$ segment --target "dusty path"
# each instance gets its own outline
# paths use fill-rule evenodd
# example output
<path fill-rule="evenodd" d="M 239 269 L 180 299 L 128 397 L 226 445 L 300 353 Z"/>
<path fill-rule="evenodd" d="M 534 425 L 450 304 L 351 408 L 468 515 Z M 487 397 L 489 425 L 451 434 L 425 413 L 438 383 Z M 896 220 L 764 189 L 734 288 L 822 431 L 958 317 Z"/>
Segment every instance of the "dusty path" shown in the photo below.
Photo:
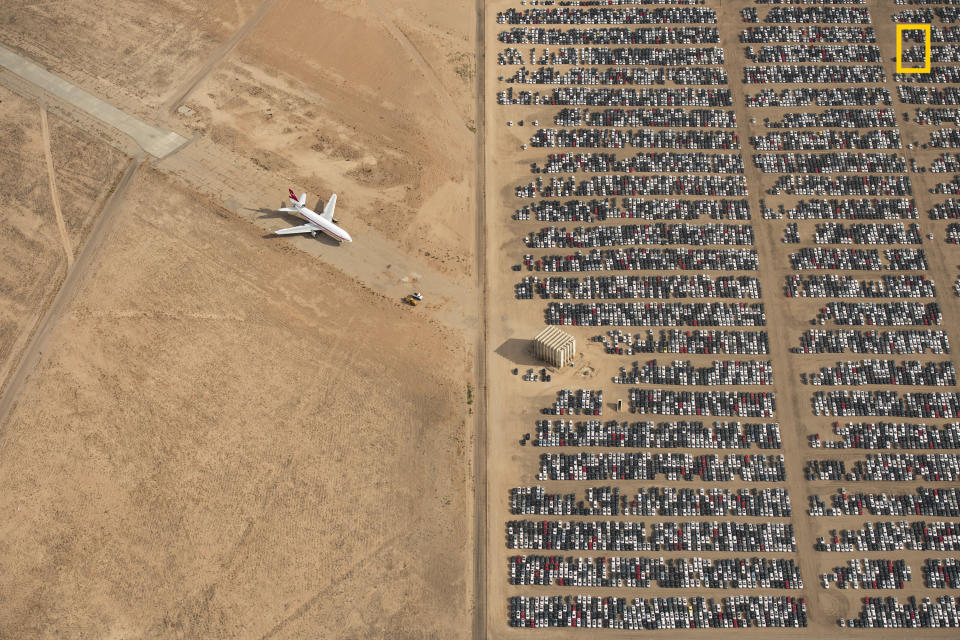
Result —
<path fill-rule="evenodd" d="M 155 127 L 123 111 L 53 74 L 36 64 L 0 45 L 0 66 L 43 90 L 131 137 L 143 150 L 152 155 L 161 158 L 173 152 L 186 142 L 186 139 L 172 131 Z"/>
<path fill-rule="evenodd" d="M 71 268 L 74 260 L 73 253 L 62 213 L 58 189 L 56 185 L 55 172 L 51 148 L 47 113 L 45 105 L 40 106 L 42 136 L 52 201 L 58 230 L 65 255 L 67 272 Z"/>
<path fill-rule="evenodd" d="M 123 112 L 94 96 L 51 74 L 24 58 L 0 46 L 0 65 L 26 81 L 30 90 L 39 89 L 41 98 L 49 94 L 64 101 L 69 110 L 77 109 L 131 137 L 141 149 L 164 160 L 157 167 L 176 176 L 183 182 L 216 199 L 229 209 L 267 231 L 277 228 L 277 222 L 255 208 L 259 203 L 272 202 L 290 186 L 288 180 L 267 174 L 243 158 L 215 145 L 207 138 L 201 138 L 186 146 L 186 139 L 172 132 L 155 128 Z M 398 300 L 413 289 L 422 289 L 429 297 L 425 306 L 435 318 L 454 328 L 475 329 L 479 321 L 470 290 L 457 278 L 437 271 L 401 249 L 394 240 L 368 227 L 354 234 L 359 242 L 341 247 L 331 247 L 312 238 L 288 238 L 284 240 L 336 267 L 386 296 Z M 214 54 L 168 105 L 174 104 L 188 94 L 217 63 L 250 32 L 277 0 L 265 0 L 237 33 Z M 455 126 L 459 119 L 446 97 L 444 102 L 454 119 L 447 124 L 467 136 L 467 132 Z M 264 235 L 274 241 L 280 239 L 269 233 Z M 427 80 L 438 82 L 431 72 Z"/>
<path fill-rule="evenodd" d="M 798 387 L 800 361 L 787 348 L 807 326 L 800 311 L 787 303 L 782 292 L 783 280 L 791 272 L 780 242 L 783 222 L 763 219 L 761 201 L 765 194 L 763 188 L 766 179 L 758 167 L 750 160 L 753 150 L 747 140 L 753 135 L 764 135 L 766 130 L 757 111 L 746 108 L 746 95 L 750 89 L 741 82 L 731 82 L 730 86 L 737 120 L 737 131 L 742 141 L 743 172 L 750 190 L 748 197 L 760 267 L 756 275 L 760 282 L 770 344 L 769 358 L 773 369 L 773 388 L 777 401 L 776 419 L 780 426 L 783 438 L 781 453 L 785 455 L 786 479 L 783 484 L 791 498 L 795 513 L 789 521 L 793 525 L 798 552 L 789 557 L 797 562 L 805 585 L 791 594 L 814 602 L 818 594 L 817 563 L 822 559 L 811 552 L 816 538 L 816 521 L 806 516 L 804 505 L 810 489 L 803 473 L 802 461 L 809 450 L 804 419 L 810 412 L 805 391 Z M 727 58 L 726 66 L 731 78 L 741 77 L 743 67 L 749 64 L 738 40 L 740 23 L 724 21 L 720 26 L 721 43 Z M 810 611 L 810 627 L 831 628 L 835 621 L 826 621 L 819 611 Z M 724 10 L 738 16 L 741 9 L 752 6 L 750 2 L 739 0 L 734 3 L 725 3 Z"/>
<path fill-rule="evenodd" d="M 475 108 L 476 126 L 475 147 L 476 181 L 476 261 L 478 308 L 480 322 L 475 351 L 476 364 L 477 394 L 474 446 L 474 554 L 473 558 L 474 586 L 473 639 L 482 640 L 487 637 L 487 577 L 486 554 L 488 521 L 487 516 L 487 408 L 488 392 L 487 369 L 487 288 L 486 201 L 485 78 L 485 0 L 477 0 L 476 67 L 476 104 Z"/>
<path fill-rule="evenodd" d="M 38 362 L 51 329 L 56 323 L 82 284 L 87 272 L 104 240 L 112 226 L 112 220 L 123 198 L 123 194 L 137 168 L 143 160 L 142 156 L 130 161 L 114 192 L 106 202 L 103 210 L 91 231 L 88 240 L 81 250 L 73 267 L 68 272 L 61 286 L 25 348 L 19 363 L 12 374 L 0 400 L 0 452 L 4 447 L 4 426 L 21 388 L 23 384 Z"/>
<path fill-rule="evenodd" d="M 272 230 L 288 224 L 269 209 L 257 206 L 277 201 L 291 184 L 282 176 L 266 173 L 247 159 L 216 146 L 208 138 L 201 138 L 156 165 L 160 170 L 176 176 L 179 181 L 223 203 L 225 207 L 264 230 L 264 239 L 288 244 L 317 257 L 389 298 L 398 300 L 415 289 L 422 290 L 427 297 L 421 308 L 425 308 L 437 319 L 451 327 L 472 330 L 479 324 L 472 290 L 456 277 L 436 270 L 401 249 L 394 240 L 370 227 L 347 226 L 354 238 L 354 243 L 335 246 L 321 238 L 274 236 Z"/>
<path fill-rule="evenodd" d="M 164 104 L 164 111 L 171 113 L 182 104 L 187 97 L 196 87 L 212 70 L 227 55 L 237 46 L 272 8 L 276 4 L 276 0 L 264 0 L 241 27 L 234 33 L 232 37 L 215 50 L 201 67 L 179 88 L 173 94 Z"/>
<path fill-rule="evenodd" d="M 370 7 L 393 38 L 398 42 L 421 72 L 442 103 L 448 116 L 450 125 L 460 123 L 466 126 L 456 109 L 450 96 L 445 90 L 441 81 L 433 68 L 416 46 L 389 18 L 380 8 L 374 0 L 366 0 L 366 4 Z"/>

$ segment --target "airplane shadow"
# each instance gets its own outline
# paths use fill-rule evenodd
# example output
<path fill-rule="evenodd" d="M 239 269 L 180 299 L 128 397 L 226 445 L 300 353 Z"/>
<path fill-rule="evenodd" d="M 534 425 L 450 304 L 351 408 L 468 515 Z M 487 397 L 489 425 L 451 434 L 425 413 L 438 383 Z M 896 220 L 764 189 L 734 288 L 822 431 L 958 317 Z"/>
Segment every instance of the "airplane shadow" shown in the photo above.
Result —
<path fill-rule="evenodd" d="M 265 208 L 251 208 L 247 207 L 243 210 L 264 214 L 257 217 L 260 218 L 289 219 L 301 220 L 298 216 L 289 212 L 282 212 L 275 209 Z"/>
<path fill-rule="evenodd" d="M 264 208 L 245 208 L 245 210 L 263 214 L 257 217 L 261 219 L 277 219 L 287 221 L 294 221 L 288 226 L 296 226 L 304 223 L 304 220 L 295 214 L 288 212 L 283 212 L 272 209 Z M 336 247 L 340 246 L 339 242 L 322 233 L 318 233 L 313 239 L 319 243 L 329 246 Z M 291 236 L 279 236 L 272 232 L 268 232 L 260 236 L 265 239 L 278 239 Z M 309 237 L 309 234 L 297 234 Z"/>
<path fill-rule="evenodd" d="M 278 235 L 272 232 L 268 232 L 261 235 L 261 238 L 277 240 L 285 238 L 298 237 L 304 237 L 323 245 L 333 247 L 340 247 L 342 244 L 326 235 L 318 232 L 317 237 L 311 237 L 310 234 L 284 235 Z"/>
<path fill-rule="evenodd" d="M 319 243 L 327 246 L 336 247 L 340 247 L 341 243 L 326 235 L 322 233 L 318 233 L 316 237 L 311 239 Z"/>

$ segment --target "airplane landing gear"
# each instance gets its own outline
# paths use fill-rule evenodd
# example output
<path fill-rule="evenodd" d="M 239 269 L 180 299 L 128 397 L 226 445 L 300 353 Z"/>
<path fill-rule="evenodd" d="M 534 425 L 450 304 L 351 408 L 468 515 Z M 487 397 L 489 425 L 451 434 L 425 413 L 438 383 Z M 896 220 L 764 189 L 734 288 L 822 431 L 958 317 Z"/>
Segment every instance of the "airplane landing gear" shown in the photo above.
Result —
<path fill-rule="evenodd" d="M 318 237 L 317 236 L 317 231 L 311 231 L 311 236 L 314 238 Z"/>

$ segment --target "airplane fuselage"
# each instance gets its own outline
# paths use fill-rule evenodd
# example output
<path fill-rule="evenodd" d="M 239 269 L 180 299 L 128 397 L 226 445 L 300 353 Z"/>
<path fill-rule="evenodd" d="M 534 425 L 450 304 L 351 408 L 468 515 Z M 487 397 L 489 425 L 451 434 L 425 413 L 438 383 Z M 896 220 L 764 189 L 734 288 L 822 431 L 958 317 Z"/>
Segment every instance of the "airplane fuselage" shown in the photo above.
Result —
<path fill-rule="evenodd" d="M 322 232 L 340 242 L 353 242 L 350 234 L 334 223 L 323 218 L 315 212 L 297 203 L 293 204 L 299 214 L 308 222 L 318 227 L 317 231 Z"/>
<path fill-rule="evenodd" d="M 277 211 L 296 213 L 308 223 L 302 225 L 277 230 L 273 233 L 280 235 L 291 235 L 309 233 L 315 237 L 318 232 L 323 233 L 340 242 L 353 242 L 350 234 L 335 223 L 334 214 L 337 202 L 337 194 L 332 194 L 320 214 L 308 208 L 304 205 L 306 197 L 305 193 L 298 198 L 292 189 L 288 189 L 289 199 L 293 207 L 282 207 Z"/>

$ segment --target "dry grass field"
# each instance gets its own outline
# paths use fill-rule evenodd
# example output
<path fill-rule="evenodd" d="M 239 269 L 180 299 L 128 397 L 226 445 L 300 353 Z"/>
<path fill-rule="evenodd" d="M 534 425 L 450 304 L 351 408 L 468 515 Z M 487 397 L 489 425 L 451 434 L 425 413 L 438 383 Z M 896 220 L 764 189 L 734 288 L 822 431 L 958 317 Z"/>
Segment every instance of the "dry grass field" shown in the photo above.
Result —
<path fill-rule="evenodd" d="M 401 305 L 385 287 L 354 277 L 375 270 L 361 251 L 332 268 L 322 258 L 338 249 L 319 240 L 306 251 L 235 214 L 274 207 L 284 194 L 277 183 L 304 188 L 312 201 L 338 191 L 341 223 L 389 250 L 371 258 L 405 255 L 444 282 L 444 291 L 466 290 L 474 280 L 474 24 L 472 3 L 223 2 L 5 3 L 0 9 L 0 43 L 131 114 L 195 139 L 196 157 L 140 164 L 129 183 L 118 182 L 127 158 L 120 140 L 71 116 L 70 105 L 57 102 L 48 117 L 51 158 L 67 239 L 77 257 L 107 201 L 112 219 L 60 313 L 53 315 L 30 374 L 16 390 L 14 407 L 0 429 L 0 506 L 8 516 L 0 526 L 0 637 L 207 638 L 457 638 L 469 635 L 472 601 L 473 408 L 468 403 L 476 338 L 473 326 L 447 322 L 440 295 L 417 310 Z M 0 168 L 0 368 L 25 342 L 63 280 L 65 258 L 52 204 L 38 102 L 20 81 L 0 71 L 0 123 L 5 139 Z"/>
<path fill-rule="evenodd" d="M 13 0 L 0 6 L 0 37 L 5 46 L 16 48 L 36 62 L 102 97 L 139 115 L 154 113 L 195 67 L 199 66 L 218 44 L 228 39 L 257 4 L 256 0 L 212 0 L 201 3 L 173 0 L 145 3 L 134 0 L 121 0 L 107 4 L 89 0 L 82 0 L 65 3 L 38 3 L 21 0 Z"/>
<path fill-rule="evenodd" d="M 3 131 L 4 153 L 0 159 L 0 228 L 3 250 L 0 254 L 0 387 L 44 309 L 63 278 L 66 256 L 57 228 L 52 200 L 41 125 L 41 106 L 0 87 L 0 125 Z M 82 246 L 93 222 L 118 175 L 124 155 L 81 130 L 51 116 L 48 120 L 55 176 L 71 254 L 75 254 Z"/>
<path fill-rule="evenodd" d="M 0 182 L 4 187 L 0 193 L 0 236 L 3 246 L 0 256 L 0 348 L 0 372 L 6 372 L 18 338 L 32 325 L 41 309 L 41 301 L 54 290 L 64 262 L 50 201 L 38 106 L 0 87 L 0 127 L 4 141 L 4 153 L 0 155 Z"/>
<path fill-rule="evenodd" d="M 69 241 L 75 255 L 82 247 L 106 199 L 113 191 L 126 159 L 122 153 L 97 139 L 81 129 L 50 116 L 50 145 L 60 203 Z"/>
<path fill-rule="evenodd" d="M 465 350 L 462 338 L 412 315 L 279 241 L 265 241 L 259 232 L 144 167 L 134 178 L 123 200 L 113 232 L 81 291 L 51 337 L 51 348 L 33 374 L 5 428 L 0 465 L 4 519 L 0 541 L 1 636 L 24 637 L 458 637 L 467 626 L 464 530 L 466 493 Z"/>

